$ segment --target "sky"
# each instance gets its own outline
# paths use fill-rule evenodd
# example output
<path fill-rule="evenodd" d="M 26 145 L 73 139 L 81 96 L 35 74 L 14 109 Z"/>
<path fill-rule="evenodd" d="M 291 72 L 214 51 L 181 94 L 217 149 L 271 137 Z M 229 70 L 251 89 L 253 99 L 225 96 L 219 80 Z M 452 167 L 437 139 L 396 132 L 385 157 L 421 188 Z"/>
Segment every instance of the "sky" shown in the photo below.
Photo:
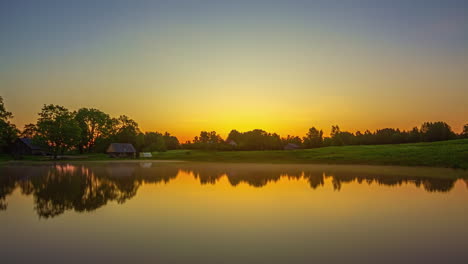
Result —
<path fill-rule="evenodd" d="M 192 138 L 202 130 L 214 130 L 226 137 L 231 129 L 243 131 L 259 128 L 284 135 L 304 135 L 311 126 L 322 128 L 327 135 L 332 125 L 340 125 L 341 129 L 349 131 L 394 127 L 409 129 L 426 121 L 447 121 L 457 133 L 468 120 L 468 2 L 460 0 L 328 1 L 263 1 L 259 0 L 217 1 L 190 0 L 154 1 L 95 0 L 69 1 L 16 1 L 0 1 L 0 94 L 4 99 L 7 109 L 15 115 L 13 122 L 21 128 L 24 124 L 34 122 L 43 104 L 60 104 L 74 111 L 81 107 L 96 108 L 116 117 L 124 113 L 137 121 L 143 131 L 168 131 L 184 140 Z"/>

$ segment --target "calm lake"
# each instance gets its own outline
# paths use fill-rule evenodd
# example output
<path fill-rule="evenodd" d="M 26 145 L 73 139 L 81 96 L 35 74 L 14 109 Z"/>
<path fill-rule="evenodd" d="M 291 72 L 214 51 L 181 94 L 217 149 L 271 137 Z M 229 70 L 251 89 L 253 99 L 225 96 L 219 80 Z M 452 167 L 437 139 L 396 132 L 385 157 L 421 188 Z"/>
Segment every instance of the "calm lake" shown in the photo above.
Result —
<path fill-rule="evenodd" d="M 447 169 L 332 165 L 288 165 L 157 162 L 84 162 L 80 163 L 38 164 L 31 165 L 19 164 L 0 166 L 0 249 L 1 263 L 25 262 L 84 263 L 280 263 L 348 263 L 353 262 L 378 263 L 468 263 L 468 172 Z"/>

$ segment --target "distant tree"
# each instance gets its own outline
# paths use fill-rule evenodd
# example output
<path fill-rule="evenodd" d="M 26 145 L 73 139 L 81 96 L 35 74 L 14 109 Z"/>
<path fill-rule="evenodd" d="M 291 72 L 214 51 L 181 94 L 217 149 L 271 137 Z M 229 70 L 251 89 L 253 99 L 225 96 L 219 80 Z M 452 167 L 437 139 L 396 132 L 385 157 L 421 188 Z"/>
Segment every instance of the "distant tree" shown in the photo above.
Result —
<path fill-rule="evenodd" d="M 272 134 L 260 129 L 256 129 L 242 133 L 241 141 L 239 144 L 241 149 L 248 150 L 267 150 L 282 149 L 283 147 L 281 139 L 279 135 L 275 133 Z"/>
<path fill-rule="evenodd" d="M 375 142 L 378 144 L 392 144 L 401 143 L 402 139 L 401 132 L 397 129 L 389 128 L 385 128 L 383 129 L 379 129 L 375 132 L 374 136 L 375 138 Z"/>
<path fill-rule="evenodd" d="M 303 145 L 303 142 L 300 137 L 296 136 L 293 136 L 289 135 L 286 138 L 282 138 L 282 145 L 285 146 L 288 144 L 294 144 L 300 147 Z"/>
<path fill-rule="evenodd" d="M 167 149 L 164 138 L 162 134 L 157 132 L 146 132 L 144 135 L 144 144 L 143 151 L 153 152 L 156 151 L 166 151 Z"/>
<path fill-rule="evenodd" d="M 409 130 L 408 137 L 407 141 L 410 142 L 419 142 L 421 139 L 421 135 L 419 129 L 416 127 L 414 127 L 410 132 Z"/>
<path fill-rule="evenodd" d="M 167 149 L 170 150 L 178 149 L 180 146 L 180 145 L 179 141 L 177 137 L 171 135 L 170 133 L 166 132 L 165 132 L 163 136 L 164 142 Z"/>
<path fill-rule="evenodd" d="M 35 124 L 29 123 L 31 124 L 26 124 L 23 129 L 20 135 L 21 137 L 26 138 L 34 138 L 37 132 L 37 128 Z"/>
<path fill-rule="evenodd" d="M 267 142 L 265 148 L 266 149 L 268 150 L 283 149 L 284 146 L 280 136 L 276 133 L 268 133 L 267 138 Z M 300 141 L 300 138 L 297 137 L 299 140 L 297 143 L 298 146 L 301 146 Z"/>
<path fill-rule="evenodd" d="M 368 130 L 366 130 L 363 135 L 362 138 L 363 138 L 363 142 L 362 144 L 368 145 L 375 144 L 375 141 L 373 133 Z"/>
<path fill-rule="evenodd" d="M 337 125 L 333 125 L 335 126 L 332 126 L 331 130 L 331 134 L 330 134 L 332 138 L 337 135 L 341 132 L 339 126 Z"/>
<path fill-rule="evenodd" d="M 227 142 L 233 141 L 234 142 L 237 144 L 239 144 L 242 139 L 242 133 L 238 132 L 240 131 L 235 130 L 231 130 L 231 131 L 226 139 Z"/>
<path fill-rule="evenodd" d="M 63 153 L 77 145 L 80 139 L 80 128 L 78 122 L 74 119 L 74 114 L 64 107 L 56 105 L 44 105 L 41 112 L 39 114 L 39 118 L 37 122 L 37 133 L 35 139 L 36 142 L 43 146 L 48 148 L 53 154 L 55 159 L 59 153 Z"/>
<path fill-rule="evenodd" d="M 196 136 L 193 141 L 193 146 L 194 148 L 205 149 L 219 149 L 221 144 L 223 143 L 221 136 L 214 131 L 209 132 L 205 131 L 201 131 L 199 136 Z"/>
<path fill-rule="evenodd" d="M 321 147 L 323 144 L 323 132 L 321 129 L 320 131 L 314 127 L 311 127 L 305 137 L 303 139 L 304 144 L 305 148 L 314 148 Z"/>
<path fill-rule="evenodd" d="M 350 145 L 354 142 L 354 136 L 352 133 L 348 132 L 342 132 L 339 127 L 339 126 L 335 125 L 337 126 L 332 126 L 331 133 L 331 144 L 335 146 Z"/>
<path fill-rule="evenodd" d="M 338 142 L 341 142 L 341 145 L 354 145 L 355 143 L 355 137 L 353 133 L 345 131 L 341 131 L 337 136 L 338 140 Z"/>
<path fill-rule="evenodd" d="M 100 138 L 110 136 L 112 128 L 112 123 L 111 119 L 109 115 L 99 110 L 96 109 L 80 108 L 75 115 L 75 118 L 79 125 L 81 130 L 80 140 L 78 144 L 78 148 L 81 153 L 85 151 L 90 152 L 92 151 L 96 143 Z"/>
<path fill-rule="evenodd" d="M 5 107 L 3 101 L 3 99 L 0 95 L 0 152 L 5 152 L 7 151 L 10 144 L 16 139 L 19 132 L 15 125 L 9 122 L 10 119 L 14 117 L 12 113 L 7 111 Z"/>
<path fill-rule="evenodd" d="M 463 128 L 463 131 L 461 135 L 463 138 L 468 138 L 468 124 L 465 124 Z"/>
<path fill-rule="evenodd" d="M 447 123 L 443 122 L 424 122 L 420 130 L 422 137 L 423 140 L 429 142 L 436 141 L 440 141 L 452 139 L 455 137 L 455 134 Z"/>
<path fill-rule="evenodd" d="M 128 116 L 122 115 L 117 119 L 113 119 L 115 120 L 111 121 L 113 124 L 113 130 L 115 134 L 113 137 L 114 137 L 117 142 L 122 143 L 130 143 L 136 145 L 137 141 L 137 135 L 141 133 L 137 123 L 132 119 L 131 120 Z"/>
<path fill-rule="evenodd" d="M 323 146 L 325 147 L 332 146 L 332 142 L 333 143 L 331 138 L 329 137 L 324 137 L 322 145 Z"/>

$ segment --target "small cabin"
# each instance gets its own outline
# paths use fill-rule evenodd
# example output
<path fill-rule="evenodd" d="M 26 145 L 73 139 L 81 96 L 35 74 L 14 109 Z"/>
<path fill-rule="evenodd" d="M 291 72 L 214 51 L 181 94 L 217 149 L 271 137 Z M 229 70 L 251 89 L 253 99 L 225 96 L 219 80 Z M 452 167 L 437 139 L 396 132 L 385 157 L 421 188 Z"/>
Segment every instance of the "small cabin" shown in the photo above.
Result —
<path fill-rule="evenodd" d="M 135 158 L 136 154 L 136 151 L 132 144 L 126 143 L 111 143 L 106 151 L 109 156 L 114 158 L 125 157 L 129 158 L 127 157 Z"/>
<path fill-rule="evenodd" d="M 32 139 L 28 138 L 17 138 L 12 147 L 12 152 L 15 156 L 32 155 L 46 155 L 46 152 L 43 150 L 38 146 L 33 143 Z"/>
<path fill-rule="evenodd" d="M 291 143 L 289 143 L 284 146 L 284 150 L 293 150 L 300 149 L 300 146 L 296 145 L 298 144 Z"/>

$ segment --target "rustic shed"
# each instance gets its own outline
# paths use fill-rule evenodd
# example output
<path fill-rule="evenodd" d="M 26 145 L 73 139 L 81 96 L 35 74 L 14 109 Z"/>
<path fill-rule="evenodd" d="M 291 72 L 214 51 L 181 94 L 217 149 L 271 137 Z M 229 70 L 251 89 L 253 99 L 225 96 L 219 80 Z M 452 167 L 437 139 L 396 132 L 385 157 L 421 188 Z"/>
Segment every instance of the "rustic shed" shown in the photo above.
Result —
<path fill-rule="evenodd" d="M 291 143 L 289 143 L 284 146 L 284 150 L 291 150 L 300 149 L 300 146 L 296 145 L 298 144 Z"/>
<path fill-rule="evenodd" d="M 28 138 L 18 138 L 14 143 L 12 147 L 12 152 L 15 156 L 32 155 L 46 155 L 46 152 L 43 150 L 38 146 L 33 143 L 32 139 Z"/>
<path fill-rule="evenodd" d="M 107 153 L 112 157 L 133 157 L 133 159 L 136 155 L 136 151 L 132 144 L 126 143 L 111 143 L 107 150 Z"/>

